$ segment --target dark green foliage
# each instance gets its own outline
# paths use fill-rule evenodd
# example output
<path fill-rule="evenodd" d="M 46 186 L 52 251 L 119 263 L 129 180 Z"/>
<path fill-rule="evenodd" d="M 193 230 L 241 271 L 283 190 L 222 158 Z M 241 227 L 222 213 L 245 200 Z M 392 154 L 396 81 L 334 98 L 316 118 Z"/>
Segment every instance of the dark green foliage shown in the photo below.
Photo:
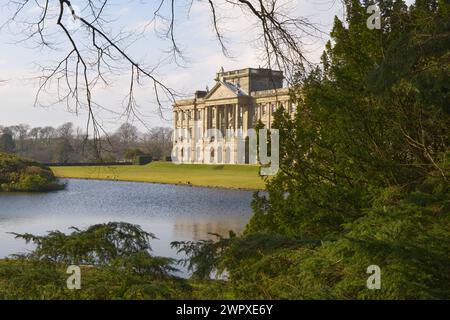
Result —
<path fill-rule="evenodd" d="M 145 165 L 151 163 L 153 159 L 152 160 L 152 156 L 148 155 L 137 155 L 134 161 L 136 165 Z"/>
<path fill-rule="evenodd" d="M 367 298 L 382 299 L 450 299 L 450 257 L 448 253 L 450 249 L 449 235 L 450 231 L 450 191 L 448 185 L 436 180 L 426 182 L 415 191 L 401 199 L 391 199 L 368 211 L 365 216 L 346 226 L 346 230 L 337 241 L 326 241 L 312 250 L 308 250 L 304 247 L 286 253 L 281 249 L 270 259 L 284 262 L 287 256 L 291 262 L 288 269 L 276 269 L 277 273 L 271 276 L 267 283 L 263 283 L 266 265 L 252 274 L 258 274 L 260 285 L 275 283 L 273 290 L 265 289 L 274 296 L 289 298 L 363 299 Z M 382 290 L 368 290 L 366 286 L 367 275 L 366 270 L 368 266 L 374 264 L 380 266 L 382 273 Z M 290 293 L 284 293 L 281 289 L 283 283 L 291 283 Z M 247 277 L 243 274 L 239 280 L 247 284 Z M 270 262 L 271 267 L 276 262 Z"/>
<path fill-rule="evenodd" d="M 20 260 L 6 260 L 0 260 L 0 300 L 33 299 L 61 299 L 67 275 L 64 274 L 65 270 L 58 270 L 57 266 L 49 263 Z M 71 291 L 67 290 L 67 294 Z"/>
<path fill-rule="evenodd" d="M 64 185 L 59 184 L 58 180 L 50 169 L 36 162 L 24 160 L 15 155 L 0 153 L 0 191 L 10 191 L 33 192 L 43 192 L 63 189 Z"/>
<path fill-rule="evenodd" d="M 335 240 L 301 240 L 278 234 L 258 233 L 250 233 L 241 237 L 219 238 L 218 242 L 208 241 L 178 243 L 191 258 L 189 262 L 190 268 L 197 271 L 199 276 L 207 277 L 213 271 L 225 272 L 229 279 L 222 287 L 227 297 L 238 299 L 450 299 L 450 209 L 450 185 L 438 176 L 429 178 L 406 195 L 399 190 L 388 190 L 376 200 L 376 205 L 365 213 L 363 217 L 343 226 L 344 232 Z M 366 285 L 368 276 L 366 267 L 376 264 L 382 269 L 382 290 L 369 290 Z M 201 294 L 214 289 L 210 284 L 207 289 L 203 288 Z"/>
<path fill-rule="evenodd" d="M 7 132 L 0 135 L 0 152 L 10 153 L 14 153 L 16 149 L 16 146 L 12 136 L 11 133 Z"/>
<path fill-rule="evenodd" d="M 219 241 L 221 245 L 202 242 L 188 247 L 194 267 L 207 271 L 208 262 L 219 270 L 225 270 L 229 278 L 228 289 L 236 298 L 271 299 L 450 299 L 450 191 L 449 187 L 450 165 L 450 124 L 448 76 L 450 72 L 450 6 L 447 1 L 419 1 L 409 9 L 402 1 L 379 1 L 382 17 L 382 30 L 369 30 L 365 24 L 368 16 L 359 1 L 347 0 L 346 4 L 347 22 L 335 20 L 332 37 L 322 57 L 322 65 L 307 75 L 298 75 L 299 89 L 293 88 L 292 96 L 297 102 L 297 113 L 294 119 L 280 109 L 275 114 L 273 127 L 280 129 L 280 172 L 267 181 L 267 193 L 255 195 L 253 203 L 254 214 L 243 236 Z M 381 269 L 381 290 L 369 290 L 366 285 L 369 265 L 378 265 Z"/>
<path fill-rule="evenodd" d="M 364 216 L 378 198 L 388 190 L 399 189 L 405 193 L 410 192 L 431 174 L 438 173 L 444 181 L 448 179 L 449 171 L 444 166 L 444 159 L 449 150 L 450 115 L 448 111 L 448 82 L 444 74 L 449 74 L 449 16 L 447 3 L 431 1 L 424 9 L 420 3 L 408 11 L 400 2 L 382 3 L 385 29 L 369 30 L 365 25 L 365 9 L 356 1 L 348 1 L 348 28 L 337 19 L 332 34 L 334 45 L 329 44 L 323 56 L 323 66 L 313 71 L 304 81 L 298 103 L 298 112 L 294 120 L 279 110 L 274 126 L 280 128 L 280 173 L 266 185 L 270 197 L 256 196 L 253 204 L 255 213 L 247 232 L 264 230 L 286 234 L 299 238 L 333 239 L 344 231 L 344 225 Z"/>
<path fill-rule="evenodd" d="M 45 236 L 37 236 L 29 234 L 16 234 L 16 237 L 33 243 L 37 246 L 30 254 L 13 256 L 12 260 L 0 260 L 0 299 L 179 299 L 192 297 L 191 288 L 187 281 L 176 277 L 172 275 L 176 268 L 172 267 L 175 261 L 171 258 L 157 257 L 151 255 L 150 240 L 155 238 L 153 234 L 145 232 L 138 226 L 120 222 L 112 222 L 105 224 L 94 225 L 84 230 L 74 229 L 73 233 L 66 235 L 59 231 L 50 232 Z M 70 265 L 77 265 L 81 267 L 82 290 L 67 290 L 66 285 L 66 268 Z"/>
<path fill-rule="evenodd" d="M 134 300 L 157 299 L 189 299 L 192 295 L 192 289 L 186 280 L 173 277 L 166 277 L 156 276 L 152 272 L 138 273 L 133 269 L 125 267 L 118 268 L 114 266 L 93 267 L 81 266 L 81 290 L 69 290 L 66 286 L 66 282 L 69 275 L 66 271 L 67 265 L 21 259 L 6 260 L 0 260 L 0 300 L 10 299 L 43 300 L 68 300 L 72 299 L 105 300 L 130 299 Z"/>
<path fill-rule="evenodd" d="M 217 241 L 210 240 L 192 241 L 186 241 L 172 242 L 171 244 L 172 248 L 178 249 L 178 253 L 184 253 L 188 258 L 179 262 L 188 267 L 188 270 L 192 272 L 193 278 L 204 279 L 209 279 L 214 271 L 220 273 L 224 270 L 219 267 L 219 259 L 223 253 L 223 250 L 227 248 L 236 235 L 230 230 L 229 238 L 225 238 L 217 234 L 210 234 L 217 237 Z"/>
<path fill-rule="evenodd" d="M 30 234 L 13 234 L 18 238 L 23 239 L 28 243 L 30 242 L 36 244 L 36 249 L 25 257 L 34 260 L 43 260 L 57 263 L 76 264 L 103 265 L 110 264 L 114 259 L 122 257 L 130 257 L 137 254 L 151 250 L 150 243 L 150 239 L 156 238 L 153 234 L 145 232 L 138 226 L 122 222 L 111 222 L 106 224 L 100 224 L 91 226 L 85 230 L 80 230 L 72 226 L 73 232 L 67 235 L 60 231 L 52 231 L 44 236 L 37 236 Z"/>

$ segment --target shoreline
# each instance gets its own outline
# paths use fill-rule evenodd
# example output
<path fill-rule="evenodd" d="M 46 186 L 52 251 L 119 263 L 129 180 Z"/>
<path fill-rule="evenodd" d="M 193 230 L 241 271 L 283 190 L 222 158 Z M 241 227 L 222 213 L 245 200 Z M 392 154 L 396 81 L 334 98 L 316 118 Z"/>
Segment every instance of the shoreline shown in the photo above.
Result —
<path fill-rule="evenodd" d="M 141 166 L 90 166 L 50 167 L 56 177 L 63 179 L 77 179 L 132 182 L 163 184 L 203 187 L 219 189 L 257 191 L 265 190 L 265 179 L 259 175 L 259 168 L 252 166 L 228 165 L 224 166 L 190 165 L 175 165 L 171 163 L 163 162 L 153 162 L 149 164 Z"/>
<path fill-rule="evenodd" d="M 251 191 L 256 192 L 261 191 L 265 191 L 265 189 L 260 189 L 240 187 L 227 187 L 223 186 L 205 185 L 189 183 L 180 183 L 162 182 L 142 181 L 127 179 L 122 179 L 100 178 L 78 177 L 71 177 L 65 176 L 63 177 L 59 176 L 55 176 L 61 180 L 68 179 L 79 180 L 98 181 L 121 182 L 143 183 L 144 184 L 154 184 L 169 185 L 189 187 L 205 188 L 214 189 L 241 191 Z"/>

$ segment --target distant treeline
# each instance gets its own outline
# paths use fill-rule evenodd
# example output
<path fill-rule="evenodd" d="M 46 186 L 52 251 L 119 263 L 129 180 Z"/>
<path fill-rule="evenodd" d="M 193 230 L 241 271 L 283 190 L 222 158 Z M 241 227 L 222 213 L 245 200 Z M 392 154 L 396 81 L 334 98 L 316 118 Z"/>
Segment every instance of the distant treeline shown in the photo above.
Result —
<path fill-rule="evenodd" d="M 86 139 L 86 134 L 82 129 L 74 127 L 73 123 L 68 122 L 56 128 L 50 126 L 32 128 L 26 124 L 22 124 L 11 126 L 0 126 L 0 152 L 13 153 L 43 163 L 55 165 L 79 164 L 120 163 L 130 164 L 137 155 L 149 155 L 154 160 L 164 160 L 169 157 L 172 149 L 172 129 L 167 127 L 156 127 L 143 134 L 136 127 L 128 123 L 122 124 L 118 130 L 100 139 L 100 148 L 98 141 L 94 143 L 91 139 Z"/>

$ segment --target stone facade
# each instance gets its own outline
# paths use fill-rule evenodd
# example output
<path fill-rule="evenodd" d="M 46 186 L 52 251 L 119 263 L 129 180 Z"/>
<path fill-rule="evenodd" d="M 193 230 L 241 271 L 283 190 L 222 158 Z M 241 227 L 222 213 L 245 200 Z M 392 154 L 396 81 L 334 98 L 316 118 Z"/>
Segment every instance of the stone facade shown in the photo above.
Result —
<path fill-rule="evenodd" d="M 273 112 L 278 108 L 283 108 L 290 113 L 294 114 L 293 106 L 290 102 L 288 88 L 283 88 L 283 72 L 266 69 L 258 69 L 249 68 L 245 69 L 217 73 L 214 87 L 207 91 L 196 91 L 194 98 L 176 101 L 173 107 L 173 115 L 175 132 L 173 158 L 186 163 L 251 163 L 248 154 L 248 136 L 257 123 L 262 122 L 267 129 L 271 129 L 273 118 Z"/>

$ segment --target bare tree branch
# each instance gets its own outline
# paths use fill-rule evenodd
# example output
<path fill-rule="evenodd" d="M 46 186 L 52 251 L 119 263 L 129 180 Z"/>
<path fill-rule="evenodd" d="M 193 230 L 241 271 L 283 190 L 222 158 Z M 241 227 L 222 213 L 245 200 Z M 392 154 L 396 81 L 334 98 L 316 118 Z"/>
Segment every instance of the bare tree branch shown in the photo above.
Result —
<path fill-rule="evenodd" d="M 56 89 L 55 100 L 50 105 L 65 103 L 68 109 L 76 113 L 81 109 L 86 110 L 88 115 L 87 126 L 87 136 L 92 135 L 94 141 L 101 141 L 101 136 L 106 133 L 97 117 L 97 110 L 106 109 L 92 99 L 97 85 L 110 86 L 113 77 L 122 76 L 127 68 L 130 76 L 128 91 L 124 100 L 123 117 L 139 119 L 145 126 L 135 95 L 136 87 L 148 81 L 153 91 L 153 96 L 161 116 L 166 105 L 172 105 L 179 95 L 158 77 L 156 71 L 160 62 L 153 61 L 154 66 L 150 67 L 140 63 L 128 53 L 127 48 L 141 35 L 123 31 L 113 33 L 114 21 L 108 20 L 106 11 L 112 0 L 85 0 L 82 10 L 76 10 L 70 0 L 8 0 L 6 5 L 11 12 L 11 17 L 0 28 L 8 28 L 12 33 L 15 26 L 21 36 L 20 43 L 34 43 L 36 47 L 55 49 L 63 47 L 66 52 L 59 61 L 55 61 L 51 67 L 41 67 L 41 74 L 35 100 L 35 105 L 44 105 L 42 95 Z M 224 55 L 229 56 L 222 20 L 223 6 L 230 12 L 240 12 L 255 25 L 254 39 L 264 53 L 265 65 L 270 68 L 277 68 L 283 70 L 288 78 L 296 71 L 306 69 L 309 63 L 304 54 L 303 39 L 319 35 L 321 30 L 304 18 L 292 17 L 284 8 L 288 0 L 198 0 L 209 8 L 212 29 Z M 144 28 L 144 32 L 155 20 L 159 19 L 167 22 L 167 27 L 163 35 L 171 45 L 170 55 L 175 63 L 185 60 L 177 38 L 176 27 L 179 16 L 175 0 L 159 0 L 149 22 Z M 179 0 L 190 8 L 194 0 Z M 79 26 L 74 29 L 70 28 L 69 23 Z M 30 9 L 33 13 L 30 19 Z"/>

